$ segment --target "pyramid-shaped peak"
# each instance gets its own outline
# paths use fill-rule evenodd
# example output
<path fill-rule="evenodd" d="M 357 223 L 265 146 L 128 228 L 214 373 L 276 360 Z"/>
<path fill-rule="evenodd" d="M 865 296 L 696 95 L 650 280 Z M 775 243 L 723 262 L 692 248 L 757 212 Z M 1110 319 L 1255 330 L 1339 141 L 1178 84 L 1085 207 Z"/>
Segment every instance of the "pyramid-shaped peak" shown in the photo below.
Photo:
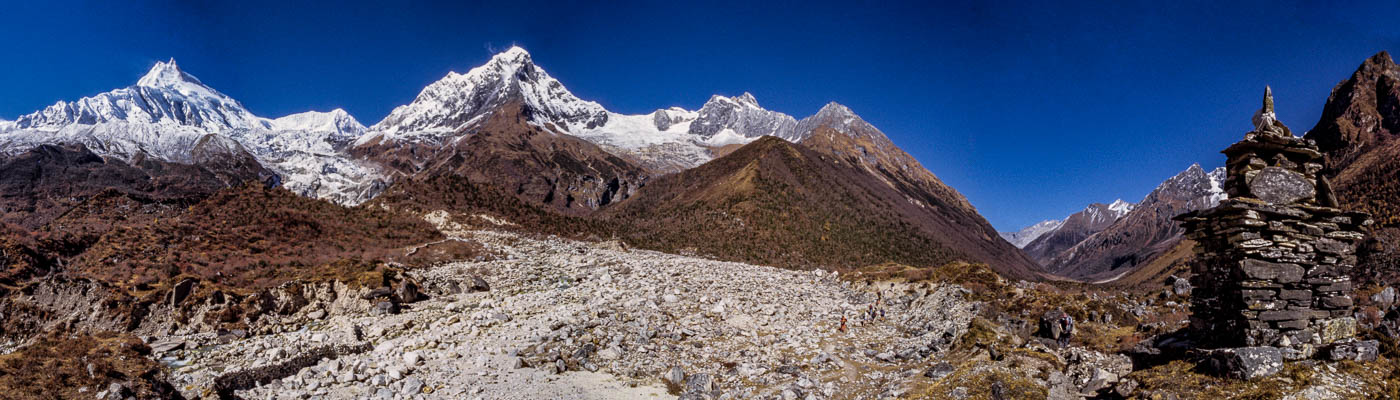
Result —
<path fill-rule="evenodd" d="M 1381 51 L 1367 59 L 1366 64 L 1388 65 L 1396 65 L 1392 58 L 1387 51 Z"/>
<path fill-rule="evenodd" d="M 513 46 L 508 49 L 497 54 L 492 57 L 492 62 L 500 62 L 516 64 L 519 63 L 531 63 L 531 56 L 526 50 L 518 46 Z"/>
<path fill-rule="evenodd" d="M 825 113 L 829 114 L 833 113 L 838 114 L 854 114 L 851 109 L 839 103 L 832 101 L 823 106 L 819 111 L 819 113 Z"/>
<path fill-rule="evenodd" d="M 198 79 L 191 75 L 180 70 L 174 58 L 172 58 L 165 62 L 158 62 L 137 82 L 137 86 L 150 87 L 169 87 L 184 83 L 202 84 Z"/>

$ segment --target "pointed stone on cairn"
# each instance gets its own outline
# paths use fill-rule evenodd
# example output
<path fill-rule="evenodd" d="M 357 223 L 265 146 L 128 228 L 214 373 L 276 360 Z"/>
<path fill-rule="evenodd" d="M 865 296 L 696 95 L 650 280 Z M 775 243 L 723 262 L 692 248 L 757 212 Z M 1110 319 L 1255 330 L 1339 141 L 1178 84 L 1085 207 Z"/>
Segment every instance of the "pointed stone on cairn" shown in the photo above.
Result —
<path fill-rule="evenodd" d="M 1263 100 L 1263 104 L 1260 110 L 1256 112 L 1252 120 L 1255 128 L 1250 134 L 1260 134 L 1285 137 L 1293 137 L 1291 130 L 1278 120 L 1275 112 L 1273 96 L 1270 87 L 1266 86 Z"/>

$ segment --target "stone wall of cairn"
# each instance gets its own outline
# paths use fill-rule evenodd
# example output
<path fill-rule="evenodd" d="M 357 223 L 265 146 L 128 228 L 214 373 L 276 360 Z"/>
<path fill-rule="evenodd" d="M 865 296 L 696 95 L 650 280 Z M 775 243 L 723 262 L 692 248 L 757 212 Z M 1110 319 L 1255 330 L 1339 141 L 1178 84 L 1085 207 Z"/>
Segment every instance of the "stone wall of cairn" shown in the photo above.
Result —
<path fill-rule="evenodd" d="M 1309 358 L 1322 346 L 1351 339 L 1357 333 L 1348 273 L 1356 263 L 1355 246 L 1363 239 L 1362 228 L 1372 223 L 1366 214 L 1339 210 L 1326 178 L 1318 174 L 1322 169 L 1322 155 L 1312 141 L 1294 137 L 1282 125 L 1272 119 L 1272 99 L 1266 94 L 1263 124 L 1256 114 L 1256 129 L 1226 150 L 1228 176 L 1224 186 L 1229 198 L 1216 207 L 1179 216 L 1189 239 L 1197 242 L 1193 276 L 1191 328 L 1202 338 L 1217 347 L 1264 346 L 1283 348 L 1285 359 Z"/>

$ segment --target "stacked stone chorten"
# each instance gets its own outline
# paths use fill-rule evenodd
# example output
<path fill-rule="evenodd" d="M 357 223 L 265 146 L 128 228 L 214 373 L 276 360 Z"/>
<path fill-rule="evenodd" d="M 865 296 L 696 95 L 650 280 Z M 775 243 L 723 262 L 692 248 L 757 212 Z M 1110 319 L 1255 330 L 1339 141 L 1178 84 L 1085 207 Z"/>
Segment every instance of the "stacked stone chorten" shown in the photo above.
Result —
<path fill-rule="evenodd" d="M 1312 141 L 1296 137 L 1275 116 L 1271 91 L 1266 87 L 1263 107 L 1253 118 L 1255 129 L 1223 152 L 1227 157 L 1226 191 L 1230 198 L 1214 208 L 1196 211 L 1176 217 L 1186 229 L 1186 237 L 1197 242 L 1193 279 L 1191 328 L 1212 347 L 1276 347 L 1287 360 L 1311 357 L 1320 347 L 1351 340 L 1356 332 L 1349 272 L 1356 263 L 1355 247 L 1364 237 L 1362 228 L 1371 224 L 1368 214 L 1339 210 L 1327 179 L 1321 175 L 1323 156 Z"/>

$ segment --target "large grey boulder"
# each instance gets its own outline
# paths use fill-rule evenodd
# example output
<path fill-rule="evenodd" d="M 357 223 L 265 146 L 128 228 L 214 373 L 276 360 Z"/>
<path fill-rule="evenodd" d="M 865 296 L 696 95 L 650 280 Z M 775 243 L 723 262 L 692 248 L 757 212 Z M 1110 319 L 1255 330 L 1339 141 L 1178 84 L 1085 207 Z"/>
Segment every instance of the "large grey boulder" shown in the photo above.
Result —
<path fill-rule="evenodd" d="M 1339 343 L 1332 345 L 1328 352 L 1328 358 L 1334 361 L 1350 360 L 1362 362 L 1373 361 L 1377 359 L 1379 355 L 1379 342 L 1376 340 L 1366 340 L 1362 341 L 1358 341 Z"/>
<path fill-rule="evenodd" d="M 953 373 L 955 369 L 952 365 L 946 362 L 938 362 L 925 371 L 924 376 L 936 380 L 941 379 Z"/>
<path fill-rule="evenodd" d="M 1277 347 L 1240 347 L 1215 350 L 1209 353 L 1206 360 L 1207 368 L 1215 373 L 1237 379 L 1250 380 L 1275 375 L 1283 369 L 1283 352 Z"/>

